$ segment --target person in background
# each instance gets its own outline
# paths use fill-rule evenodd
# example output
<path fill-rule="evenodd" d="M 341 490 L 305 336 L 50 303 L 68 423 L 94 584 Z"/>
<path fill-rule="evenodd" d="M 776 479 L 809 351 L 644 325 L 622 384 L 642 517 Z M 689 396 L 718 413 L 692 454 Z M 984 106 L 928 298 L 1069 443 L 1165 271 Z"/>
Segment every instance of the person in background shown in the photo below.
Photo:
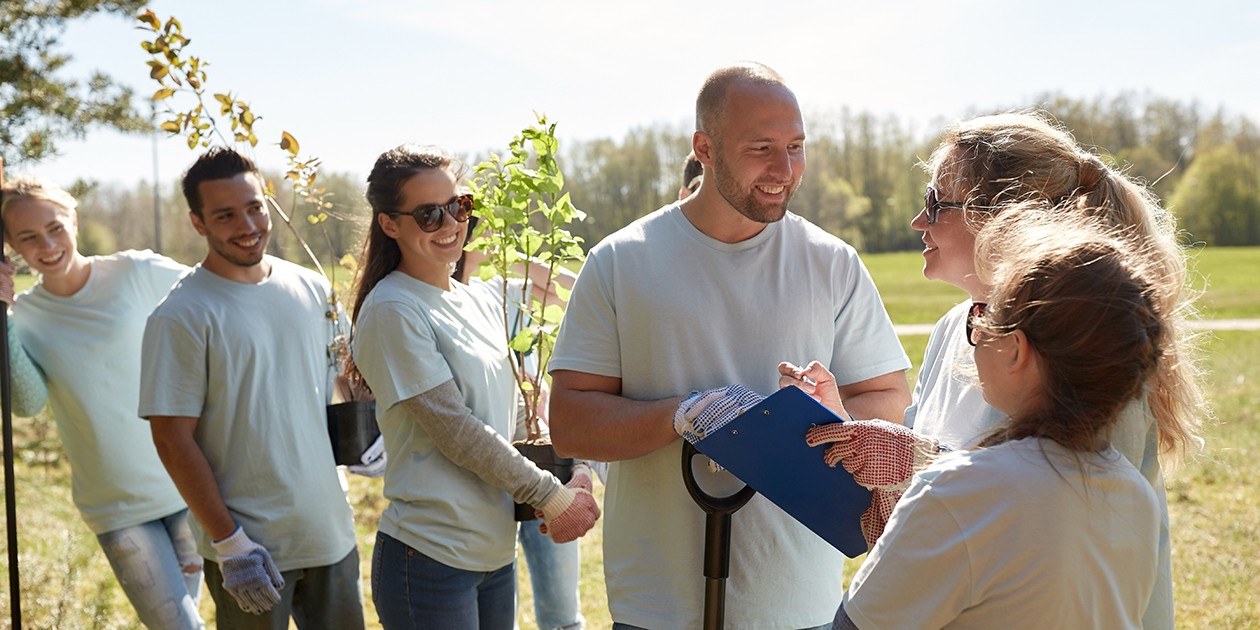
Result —
<path fill-rule="evenodd" d="M 839 374 L 850 410 L 861 419 L 901 414 L 910 399 L 904 372 L 909 365 L 873 283 L 853 248 L 787 210 L 805 168 L 805 128 L 796 97 L 777 73 L 761 64 L 744 63 L 718 69 L 707 78 L 697 97 L 693 148 L 706 173 L 696 194 L 631 223 L 592 248 L 572 293 L 552 360 L 551 432 L 556 450 L 566 455 L 612 462 L 605 498 L 604 565 L 613 627 L 690 630 L 702 626 L 704 593 L 703 559 L 705 516 L 686 491 L 680 471 L 682 444 L 674 417 L 687 393 L 734 383 L 767 394 L 778 388 L 774 364 L 784 357 L 822 357 Z M 733 516 L 725 617 L 729 628 L 808 628 L 829 626 L 842 590 L 843 555 L 759 494 Z M 715 495 L 731 494 L 743 486 L 732 474 L 697 471 L 697 483 Z"/>
<path fill-rule="evenodd" d="M 685 200 L 699 189 L 703 178 L 703 165 L 695 156 L 694 150 L 688 154 L 685 160 L 683 172 L 683 184 L 678 193 L 678 197 L 680 201 Z"/>
<path fill-rule="evenodd" d="M 14 414 L 34 417 L 49 401 L 71 468 L 73 499 L 86 525 L 96 536 L 139 620 L 150 629 L 203 629 L 198 610 L 203 566 L 187 522 L 188 510 L 159 459 L 145 422 L 136 415 L 140 379 L 141 341 L 147 316 L 189 268 L 149 251 L 122 251 L 111 255 L 86 257 L 77 251 L 77 200 L 47 179 L 17 176 L 4 184 L 4 240 L 40 277 L 30 290 L 14 297 L 14 266 L 0 262 L 0 299 L 14 307 L 8 322 Z"/>
<path fill-rule="evenodd" d="M 452 266 L 462 257 L 473 198 L 461 190 L 462 164 L 436 148 L 404 145 L 380 155 L 369 176 L 366 196 L 373 213 L 359 268 L 351 345 L 354 368 L 376 396 L 378 419 L 388 454 L 383 491 L 390 504 L 382 514 L 373 557 L 372 594 L 385 629 L 428 628 L 447 630 L 510 629 L 514 626 L 516 597 L 514 501 L 534 506 L 543 519 L 540 529 L 558 543 L 573 541 L 593 527 L 600 513 L 592 494 L 590 467 L 577 465 L 567 486 L 520 455 L 506 439 L 515 433 L 519 397 L 511 368 L 499 298 L 484 285 L 465 285 L 451 278 Z"/>
<path fill-rule="evenodd" d="M 362 592 L 352 511 L 338 475 L 328 435 L 326 413 L 335 373 L 326 355 L 336 327 L 329 283 L 319 273 L 265 254 L 271 226 L 262 188 L 263 179 L 251 160 L 229 148 L 214 147 L 199 157 L 182 178 L 193 227 L 208 241 L 207 257 L 181 280 L 150 316 L 144 334 L 138 415 L 148 419 L 158 454 L 195 517 L 199 552 L 206 560 L 206 583 L 216 606 L 216 621 L 220 629 L 285 628 L 291 618 L 303 629 L 355 630 L 364 628 Z"/>

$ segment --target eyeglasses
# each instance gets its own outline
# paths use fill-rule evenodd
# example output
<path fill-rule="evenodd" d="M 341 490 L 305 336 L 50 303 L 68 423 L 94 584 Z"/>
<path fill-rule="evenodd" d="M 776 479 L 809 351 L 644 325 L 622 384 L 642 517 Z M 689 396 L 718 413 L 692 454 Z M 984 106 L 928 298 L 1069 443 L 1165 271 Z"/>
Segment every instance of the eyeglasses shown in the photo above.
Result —
<path fill-rule="evenodd" d="M 924 206 L 926 213 L 928 225 L 933 225 L 937 222 L 939 215 L 940 209 L 964 209 L 964 204 L 960 202 L 940 201 L 936 190 L 930 185 L 926 187 Z"/>
<path fill-rule="evenodd" d="M 976 327 L 980 318 L 984 317 L 987 312 L 987 303 L 974 303 L 969 307 L 966 323 L 966 338 L 969 344 L 974 347 L 977 345 L 978 337 L 980 332 Z"/>
<path fill-rule="evenodd" d="M 431 233 L 439 230 L 444 222 L 444 214 L 449 213 L 456 222 L 467 222 L 471 215 L 473 206 L 473 196 L 469 194 L 455 196 L 447 204 L 428 204 L 419 206 L 409 212 L 396 212 L 386 213 L 392 216 L 407 214 L 411 215 L 421 230 L 427 233 Z"/>

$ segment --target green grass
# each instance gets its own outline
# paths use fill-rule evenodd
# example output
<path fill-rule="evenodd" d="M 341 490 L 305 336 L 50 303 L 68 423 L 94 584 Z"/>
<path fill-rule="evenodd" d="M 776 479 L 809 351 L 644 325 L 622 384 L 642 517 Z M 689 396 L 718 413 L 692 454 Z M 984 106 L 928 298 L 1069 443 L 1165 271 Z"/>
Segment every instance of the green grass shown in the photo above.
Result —
<path fill-rule="evenodd" d="M 952 307 L 968 297 L 966 292 L 945 282 L 927 280 L 922 274 L 923 258 L 920 252 L 899 252 L 894 253 L 862 255 L 862 259 L 877 287 L 894 324 L 913 324 L 934 323 Z"/>
<path fill-rule="evenodd" d="M 1201 316 L 1205 319 L 1260 318 L 1260 248 L 1254 247 L 1245 248 L 1211 247 L 1200 251 L 1191 258 L 1191 284 L 1197 291 L 1205 291 L 1198 303 Z"/>
<path fill-rule="evenodd" d="M 1260 332 L 1218 333 L 1205 344 L 1208 392 L 1216 418 L 1205 426 L 1206 449 L 1202 456 L 1167 474 L 1174 549 L 1174 575 L 1179 629 L 1260 628 L 1260 562 L 1260 491 L 1255 490 L 1260 473 Z M 24 618 L 28 629 L 140 629 L 99 547 L 71 504 L 69 471 L 54 425 L 46 412 L 35 419 L 14 418 Z M 965 296 L 947 284 L 923 280 L 919 253 L 863 256 L 896 323 L 931 323 Z M 1208 317 L 1260 317 L 1260 248 L 1212 248 L 1197 255 L 1197 271 L 1211 281 L 1201 306 Z M 386 501 L 381 497 L 381 481 L 350 476 L 350 498 L 355 510 L 369 627 L 378 628 L 367 580 L 375 530 Z M 583 538 L 582 602 L 589 629 L 598 630 L 611 627 L 604 588 L 600 527 Z M 522 630 L 535 629 L 529 583 L 523 561 L 518 566 L 521 586 L 519 620 Z M 928 337 L 902 337 L 903 346 L 915 366 L 907 376 L 913 384 Z M 0 630 L 8 626 L 8 597 L 0 597 Z M 213 629 L 212 606 L 204 595 L 202 611 Z M 846 562 L 846 582 L 860 564 L 860 558 Z M 30 276 L 16 277 L 19 292 L 34 282 Z M 0 568 L 0 591 L 7 592 L 7 569 Z M 7 565 L 6 552 L 0 544 L 0 565 Z M 596 487 L 596 496 L 602 505 L 603 487 Z"/>

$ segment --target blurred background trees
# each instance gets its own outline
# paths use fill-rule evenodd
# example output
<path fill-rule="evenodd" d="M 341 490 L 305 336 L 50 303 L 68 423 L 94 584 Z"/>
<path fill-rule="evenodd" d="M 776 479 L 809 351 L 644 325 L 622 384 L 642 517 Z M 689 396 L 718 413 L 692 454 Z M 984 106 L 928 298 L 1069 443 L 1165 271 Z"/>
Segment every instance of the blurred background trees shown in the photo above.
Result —
<path fill-rule="evenodd" d="M 1151 185 L 1178 219 L 1184 242 L 1223 246 L 1260 245 L 1260 128 L 1250 119 L 1158 97 L 1126 93 L 1083 100 L 1050 93 L 1039 99 L 1045 109 L 1102 157 Z M 935 121 L 923 131 L 896 117 L 841 111 L 808 119 L 807 167 L 804 179 L 790 209 L 868 253 L 920 249 L 920 234 L 910 228 L 910 220 L 920 211 L 926 175 L 922 168 L 947 121 Z M 590 216 L 573 230 L 590 247 L 608 234 L 676 199 L 683 161 L 690 148 L 690 129 L 682 125 L 660 124 L 632 129 L 624 137 L 562 142 L 560 156 L 573 202 Z M 87 254 L 153 246 L 153 185 L 146 182 L 129 188 L 80 182 L 74 185 L 81 202 L 82 247 Z M 361 175 L 323 172 L 319 177 L 333 204 L 328 225 L 332 249 L 315 227 L 299 225 L 320 261 L 358 255 L 367 215 Z M 191 264 L 204 256 L 204 239 L 197 238 L 186 218 L 187 209 L 174 176 L 157 187 L 163 203 L 163 250 L 168 255 Z M 294 260 L 305 260 L 290 234 L 275 229 L 270 252 Z M 291 207 L 290 192 L 277 185 L 282 206 Z M 282 173 L 266 173 L 267 178 L 282 184 Z M 466 156 L 470 164 L 484 156 Z"/>

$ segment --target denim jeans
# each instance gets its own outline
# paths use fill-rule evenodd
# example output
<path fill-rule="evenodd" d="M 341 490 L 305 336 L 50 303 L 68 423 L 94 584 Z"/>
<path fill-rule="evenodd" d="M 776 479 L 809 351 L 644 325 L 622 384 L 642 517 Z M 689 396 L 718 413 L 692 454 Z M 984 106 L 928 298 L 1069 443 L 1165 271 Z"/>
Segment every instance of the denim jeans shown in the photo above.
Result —
<path fill-rule="evenodd" d="M 205 627 L 198 612 L 203 560 L 197 553 L 194 540 L 187 523 L 188 510 L 184 509 L 169 516 L 96 536 L 124 592 L 135 609 L 139 620 L 148 628 L 199 630 Z M 195 566 L 199 569 L 192 573 L 183 573 L 182 566 Z"/>
<path fill-rule="evenodd" d="M 216 604 L 216 620 L 218 630 L 288 630 L 290 616 L 300 630 L 365 630 L 358 552 L 356 548 L 336 564 L 280 572 L 285 584 L 280 591 L 281 601 L 264 614 L 256 615 L 243 611 L 233 596 L 223 588 L 223 577 L 217 563 L 206 560 L 206 578 L 207 588 Z"/>
<path fill-rule="evenodd" d="M 518 539 L 524 552 L 532 584 L 537 627 L 541 630 L 577 630 L 584 627 L 584 620 L 580 612 L 578 585 L 580 570 L 580 544 L 578 540 L 558 545 L 538 530 L 538 521 L 521 522 Z"/>
<path fill-rule="evenodd" d="M 490 572 L 466 571 L 447 566 L 387 535 L 378 532 L 372 562 L 372 597 L 384 630 L 512 630 L 515 623 L 516 593 L 515 562 Z"/>

